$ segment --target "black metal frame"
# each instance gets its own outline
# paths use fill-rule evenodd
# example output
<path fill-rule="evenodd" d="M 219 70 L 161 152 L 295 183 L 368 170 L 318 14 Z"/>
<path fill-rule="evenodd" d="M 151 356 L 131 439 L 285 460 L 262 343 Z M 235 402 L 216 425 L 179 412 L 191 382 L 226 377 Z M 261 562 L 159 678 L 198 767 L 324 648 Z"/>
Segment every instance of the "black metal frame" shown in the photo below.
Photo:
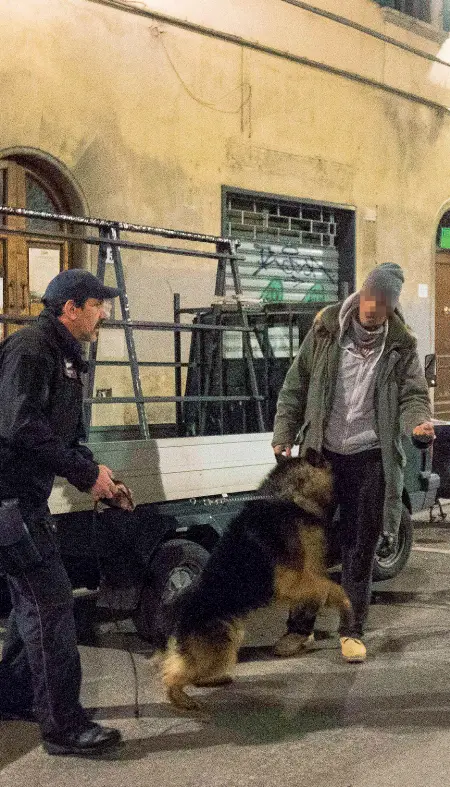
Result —
<path fill-rule="evenodd" d="M 186 417 L 186 406 L 192 398 L 184 396 L 177 407 L 177 422 L 180 435 L 228 434 L 233 432 L 262 431 L 254 417 L 248 417 L 246 402 L 252 401 L 253 396 L 241 394 L 234 396 L 224 394 L 225 381 L 230 365 L 236 363 L 242 367 L 241 380 L 245 377 L 246 358 L 244 344 L 242 360 L 231 361 L 224 356 L 223 331 L 236 331 L 236 326 L 229 319 L 239 319 L 237 308 L 233 311 L 222 308 L 182 308 L 178 293 L 174 298 L 174 320 L 181 325 L 182 315 L 194 315 L 197 320 L 209 319 L 210 323 L 195 322 L 196 328 L 215 332 L 208 349 L 207 335 L 201 333 L 198 341 L 194 340 L 193 359 L 191 363 L 181 364 L 181 355 L 175 353 L 175 361 L 197 373 L 197 394 L 203 393 L 201 410 L 190 419 Z M 300 342 L 312 323 L 315 315 L 326 304 L 310 303 L 304 306 L 286 303 L 286 308 L 273 305 L 262 305 L 258 310 L 252 309 L 245 314 L 248 322 L 248 339 L 253 332 L 261 349 L 262 359 L 257 360 L 252 357 L 252 367 L 259 390 L 265 431 L 271 431 L 273 413 L 269 412 L 271 404 L 273 410 L 273 392 L 270 388 L 270 376 L 277 364 L 284 366 L 283 379 L 297 352 L 295 331 L 297 327 Z M 288 329 L 289 354 L 286 358 L 276 359 L 270 346 L 269 328 L 280 324 Z M 240 428 L 230 430 L 227 420 L 227 405 L 231 402 L 239 402 L 241 406 L 241 417 Z M 220 406 L 215 408 L 216 429 L 211 433 L 207 420 L 212 414 L 207 403 Z M 217 396 L 208 396 L 212 384 L 217 391 Z M 190 431 L 193 420 L 196 426 L 195 432 Z M 181 394 L 181 383 L 176 393 Z M 214 370 L 214 381 L 211 375 Z M 249 394 L 251 388 L 249 379 Z M 201 380 L 200 369 L 203 373 Z"/>

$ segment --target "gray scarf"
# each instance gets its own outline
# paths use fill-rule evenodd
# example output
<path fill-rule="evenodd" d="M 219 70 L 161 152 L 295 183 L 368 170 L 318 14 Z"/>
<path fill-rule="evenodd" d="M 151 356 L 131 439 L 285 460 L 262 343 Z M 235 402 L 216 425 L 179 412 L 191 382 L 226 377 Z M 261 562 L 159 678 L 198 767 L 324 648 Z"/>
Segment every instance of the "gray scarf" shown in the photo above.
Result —
<path fill-rule="evenodd" d="M 357 312 L 359 305 L 359 293 L 358 292 L 349 296 L 343 303 L 339 315 L 340 335 L 339 342 L 341 346 L 345 333 L 356 346 L 362 355 L 366 356 L 371 352 L 382 345 L 387 331 L 387 322 L 377 329 L 372 331 L 366 330 L 357 320 Z"/>

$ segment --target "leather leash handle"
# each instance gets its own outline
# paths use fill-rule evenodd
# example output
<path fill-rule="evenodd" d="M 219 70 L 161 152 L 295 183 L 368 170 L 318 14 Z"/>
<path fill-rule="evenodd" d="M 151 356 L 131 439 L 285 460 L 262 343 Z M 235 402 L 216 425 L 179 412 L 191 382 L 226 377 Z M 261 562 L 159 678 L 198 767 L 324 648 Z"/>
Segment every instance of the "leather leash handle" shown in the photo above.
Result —
<path fill-rule="evenodd" d="M 119 488 L 121 495 L 123 495 L 127 501 L 130 507 L 129 509 L 123 509 L 123 508 L 115 497 L 111 498 L 103 498 L 95 503 L 94 510 L 97 510 L 98 506 L 98 502 L 100 502 L 107 506 L 121 510 L 128 510 L 133 511 L 135 507 L 131 491 L 124 483 L 118 479 L 112 478 L 113 483 Z"/>

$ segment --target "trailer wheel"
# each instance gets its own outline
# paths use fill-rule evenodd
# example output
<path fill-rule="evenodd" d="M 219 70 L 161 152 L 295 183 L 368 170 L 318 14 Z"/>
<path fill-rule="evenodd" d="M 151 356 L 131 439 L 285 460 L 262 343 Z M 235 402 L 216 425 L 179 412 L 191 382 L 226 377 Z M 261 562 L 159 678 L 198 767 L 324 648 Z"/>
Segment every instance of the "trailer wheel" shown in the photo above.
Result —
<path fill-rule="evenodd" d="M 157 629 L 164 615 L 164 606 L 173 601 L 177 594 L 189 586 L 195 577 L 200 574 L 209 558 L 209 552 L 198 544 L 192 541 L 180 539 L 175 539 L 166 542 L 158 549 L 150 565 L 149 582 L 144 586 L 138 606 L 133 616 L 133 621 L 136 627 L 137 632 L 141 638 L 154 644 L 158 641 Z"/>
<path fill-rule="evenodd" d="M 407 563 L 412 548 L 413 540 L 413 523 L 408 509 L 403 505 L 402 515 L 399 530 L 397 547 L 393 553 L 387 557 L 382 557 L 376 554 L 374 564 L 372 577 L 375 582 L 391 579 L 398 575 Z"/>

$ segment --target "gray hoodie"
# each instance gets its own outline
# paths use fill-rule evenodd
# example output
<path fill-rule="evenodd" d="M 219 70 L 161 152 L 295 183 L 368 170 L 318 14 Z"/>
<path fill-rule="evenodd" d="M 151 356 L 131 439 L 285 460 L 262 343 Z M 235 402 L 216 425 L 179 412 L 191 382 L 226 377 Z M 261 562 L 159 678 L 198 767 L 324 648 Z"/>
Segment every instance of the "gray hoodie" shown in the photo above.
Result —
<path fill-rule="evenodd" d="M 345 300 L 339 314 L 340 335 L 339 340 L 340 351 L 339 366 L 332 409 L 324 433 L 324 447 L 333 452 L 347 455 L 380 447 L 376 424 L 376 416 L 374 406 L 374 395 L 379 363 L 384 348 L 388 326 L 387 322 L 377 331 L 368 332 L 354 321 L 359 302 L 359 293 L 355 293 Z M 366 340 L 366 346 L 358 342 L 358 338 Z"/>

